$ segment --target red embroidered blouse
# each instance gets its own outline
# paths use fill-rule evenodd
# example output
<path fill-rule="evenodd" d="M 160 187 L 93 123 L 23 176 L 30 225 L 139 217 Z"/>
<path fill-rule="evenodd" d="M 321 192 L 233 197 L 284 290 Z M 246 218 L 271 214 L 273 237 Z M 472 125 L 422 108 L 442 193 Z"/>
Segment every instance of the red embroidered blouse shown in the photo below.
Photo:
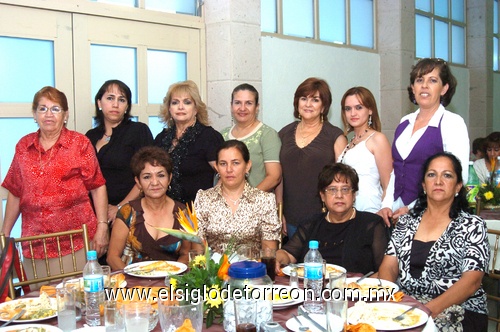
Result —
<path fill-rule="evenodd" d="M 2 186 L 15 196 L 20 198 L 20 210 L 22 214 L 22 236 L 29 236 L 78 229 L 86 222 L 90 238 L 94 236 L 97 226 L 97 221 L 88 192 L 105 184 L 105 180 L 99 167 L 94 148 L 86 136 L 63 127 L 60 137 L 53 147 L 45 151 L 39 141 L 39 131 L 24 136 L 17 144 L 13 160 Z M 58 256 L 57 241 L 49 238 L 47 242 L 48 257 L 54 258 Z M 71 253 L 69 237 L 61 241 L 61 255 L 67 255 Z M 40 242 L 34 250 L 34 258 L 43 258 L 43 247 Z M 75 251 L 83 248 L 83 237 L 74 237 L 74 245 Z M 26 257 L 31 257 L 29 247 L 25 246 L 22 253 Z"/>

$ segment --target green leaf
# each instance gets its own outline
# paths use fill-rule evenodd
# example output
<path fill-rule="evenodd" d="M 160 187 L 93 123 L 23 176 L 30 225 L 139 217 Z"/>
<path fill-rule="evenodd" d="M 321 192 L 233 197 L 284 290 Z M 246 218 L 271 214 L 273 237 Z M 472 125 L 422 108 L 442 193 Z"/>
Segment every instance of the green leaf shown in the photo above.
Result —
<path fill-rule="evenodd" d="M 165 228 L 155 228 L 163 232 L 176 237 L 182 240 L 187 240 L 196 243 L 202 244 L 202 239 L 197 235 L 188 233 L 180 230 Z"/>

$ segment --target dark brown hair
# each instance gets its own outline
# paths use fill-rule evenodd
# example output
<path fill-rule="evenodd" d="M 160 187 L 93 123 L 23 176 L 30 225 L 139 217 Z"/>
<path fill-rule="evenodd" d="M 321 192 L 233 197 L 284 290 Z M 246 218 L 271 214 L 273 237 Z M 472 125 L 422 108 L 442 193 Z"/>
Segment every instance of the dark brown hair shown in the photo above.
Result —
<path fill-rule="evenodd" d="M 173 166 L 172 162 L 170 157 L 165 150 L 159 147 L 153 146 L 147 146 L 138 150 L 133 156 L 131 160 L 131 168 L 133 173 L 135 177 L 139 178 L 141 172 L 145 167 L 146 163 L 149 163 L 154 166 L 164 166 L 168 174 L 172 174 Z"/>
<path fill-rule="evenodd" d="M 307 97 L 312 95 L 317 92 L 318 92 L 323 105 L 323 112 L 321 116 L 324 121 L 328 121 L 327 117 L 329 112 L 332 101 L 332 97 L 330 89 L 328 84 L 325 80 L 313 77 L 307 79 L 299 85 L 295 92 L 294 97 L 293 106 L 294 104 L 294 117 L 298 119 L 299 117 L 298 105 L 300 97 Z"/>
<path fill-rule="evenodd" d="M 372 121 L 371 128 L 377 131 L 381 132 L 381 124 L 377 106 L 375 99 L 371 91 L 364 87 L 361 86 L 357 87 L 353 87 L 347 90 L 344 94 L 341 101 L 341 115 L 344 126 L 347 129 L 348 125 L 347 119 L 344 111 L 346 98 L 350 96 L 356 96 L 362 105 L 368 109 L 372 110 Z M 345 133 L 347 133 L 353 130 L 352 128 Z"/>

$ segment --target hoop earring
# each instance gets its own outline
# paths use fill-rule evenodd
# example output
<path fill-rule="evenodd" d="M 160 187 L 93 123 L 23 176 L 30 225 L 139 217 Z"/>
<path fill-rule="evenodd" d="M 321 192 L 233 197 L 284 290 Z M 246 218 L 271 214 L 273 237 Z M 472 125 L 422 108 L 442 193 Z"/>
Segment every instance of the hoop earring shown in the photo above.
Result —
<path fill-rule="evenodd" d="M 322 213 L 326 213 L 327 211 L 327 209 L 323 200 L 322 205 L 322 210 L 321 208 Z"/>
<path fill-rule="evenodd" d="M 370 113 L 368 121 L 368 127 L 371 127 L 372 125 L 372 116 Z"/>

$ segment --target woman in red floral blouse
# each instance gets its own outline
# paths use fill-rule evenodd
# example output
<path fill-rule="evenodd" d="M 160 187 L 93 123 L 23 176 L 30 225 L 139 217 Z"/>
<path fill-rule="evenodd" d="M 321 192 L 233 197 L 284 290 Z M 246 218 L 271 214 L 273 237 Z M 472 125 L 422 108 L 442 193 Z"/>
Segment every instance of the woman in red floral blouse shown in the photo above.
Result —
<path fill-rule="evenodd" d="M 8 190 L 7 204 L 2 232 L 9 236 L 16 220 L 22 213 L 22 237 L 78 229 L 86 222 L 95 250 L 102 256 L 108 247 L 107 200 L 105 181 L 100 170 L 93 146 L 85 135 L 66 129 L 68 117 L 68 103 L 65 94 L 52 87 L 44 87 L 35 94 L 32 106 L 33 116 L 39 127 L 38 131 L 24 136 L 17 144 L 13 160 L 2 186 Z M 47 239 L 48 254 L 57 271 L 58 265 L 58 248 L 55 239 Z M 78 256 L 78 267 L 82 269 L 85 262 L 83 240 L 80 236 L 74 240 L 75 249 L 81 252 Z M 34 256 L 43 268 L 37 268 L 37 272 L 44 271 L 43 248 L 41 242 L 34 250 Z M 71 259 L 71 250 L 69 238 L 61 242 L 61 254 L 67 259 Z M 29 250 L 23 247 L 23 257 L 31 257 Z M 32 271 L 26 270 L 29 279 Z M 89 191 L 92 197 L 93 206 L 89 196 Z"/>

